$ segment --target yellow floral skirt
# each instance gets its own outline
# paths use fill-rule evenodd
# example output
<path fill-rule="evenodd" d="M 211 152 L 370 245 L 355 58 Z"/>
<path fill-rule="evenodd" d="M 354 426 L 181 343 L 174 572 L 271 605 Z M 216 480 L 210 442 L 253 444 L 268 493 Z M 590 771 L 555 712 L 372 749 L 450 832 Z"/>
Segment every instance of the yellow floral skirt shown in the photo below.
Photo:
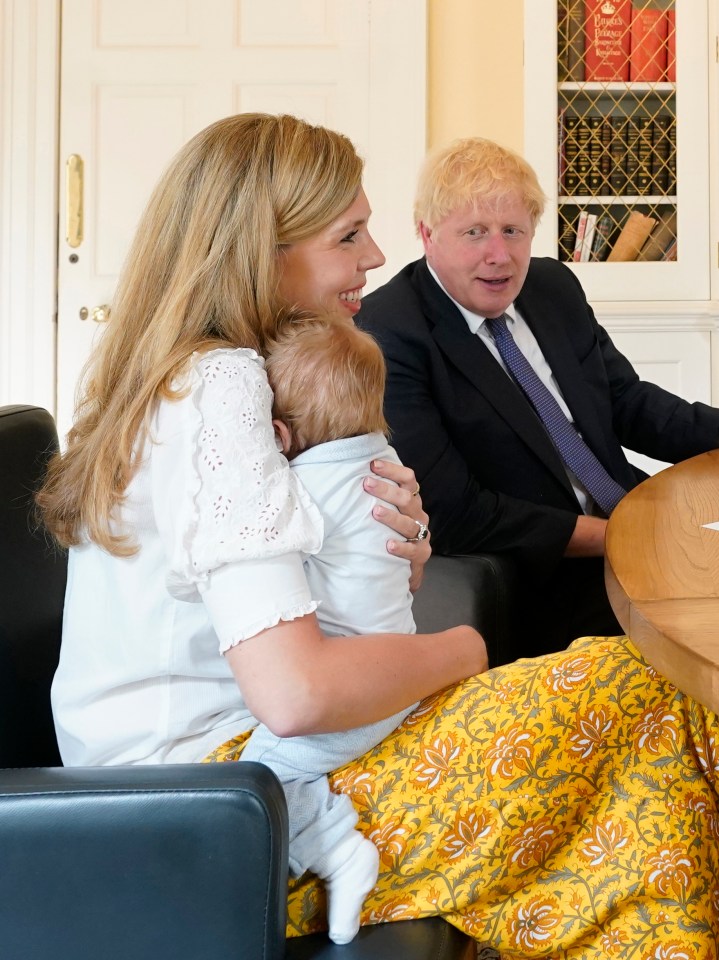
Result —
<path fill-rule="evenodd" d="M 648 666 L 627 638 L 583 638 L 563 652 L 494 669 L 425 700 L 390 737 L 366 754 L 331 775 L 332 789 L 349 794 L 360 815 L 358 828 L 378 846 L 381 858 L 379 882 L 364 904 L 363 925 L 439 914 L 483 944 L 497 948 L 503 958 L 546 957 L 565 960 L 611 957 L 636 960 L 716 960 L 719 941 L 719 819 L 717 795 L 719 768 L 718 716 L 683 695 Z M 326 929 L 322 885 L 307 874 L 290 886 L 288 937 Z M 217 750 L 208 760 L 237 760 L 244 737 Z"/>

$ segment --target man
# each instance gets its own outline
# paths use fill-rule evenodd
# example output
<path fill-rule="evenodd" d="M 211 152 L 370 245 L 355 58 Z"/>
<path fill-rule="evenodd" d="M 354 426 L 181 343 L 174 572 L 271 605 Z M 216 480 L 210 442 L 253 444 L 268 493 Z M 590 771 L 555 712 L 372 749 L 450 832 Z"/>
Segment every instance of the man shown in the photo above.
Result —
<path fill-rule="evenodd" d="M 573 272 L 553 259 L 531 257 L 531 241 L 545 201 L 534 171 L 520 156 L 488 140 L 473 138 L 456 142 L 429 157 L 420 176 L 414 218 L 426 254 L 364 300 L 359 323 L 380 341 L 388 366 L 385 408 L 393 443 L 403 461 L 415 469 L 431 523 L 433 547 L 440 553 L 498 552 L 514 557 L 518 567 L 517 644 L 503 659 L 561 649 L 579 635 L 622 633 L 609 605 L 602 576 L 606 519 L 622 495 L 646 477 L 626 459 L 623 447 L 672 463 L 719 446 L 719 410 L 700 403 L 691 404 L 640 378 L 597 321 Z"/>

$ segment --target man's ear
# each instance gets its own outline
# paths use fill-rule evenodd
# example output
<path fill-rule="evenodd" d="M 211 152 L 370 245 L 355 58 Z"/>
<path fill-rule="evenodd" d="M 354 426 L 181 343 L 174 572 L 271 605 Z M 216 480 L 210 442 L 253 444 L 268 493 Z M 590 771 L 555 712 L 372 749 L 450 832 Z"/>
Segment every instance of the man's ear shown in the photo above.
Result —
<path fill-rule="evenodd" d="M 420 221 L 418 227 L 420 237 L 422 241 L 425 253 L 426 255 L 430 252 L 432 241 L 432 229 L 422 221 Z"/>
<path fill-rule="evenodd" d="M 283 453 L 287 456 L 291 450 L 292 444 L 292 439 L 291 432 L 288 426 L 284 421 L 277 419 L 273 419 L 272 422 L 279 447 Z"/>

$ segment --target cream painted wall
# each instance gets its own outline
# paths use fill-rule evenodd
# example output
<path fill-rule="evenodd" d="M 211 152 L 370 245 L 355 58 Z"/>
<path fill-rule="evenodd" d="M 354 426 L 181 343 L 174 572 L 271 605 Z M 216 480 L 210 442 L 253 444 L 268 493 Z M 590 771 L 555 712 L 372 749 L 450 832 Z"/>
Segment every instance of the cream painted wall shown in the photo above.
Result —
<path fill-rule="evenodd" d="M 520 152 L 523 148 L 523 21 L 524 0 L 429 0 L 428 59 L 428 147 L 438 146 L 462 136 L 486 136 Z"/>

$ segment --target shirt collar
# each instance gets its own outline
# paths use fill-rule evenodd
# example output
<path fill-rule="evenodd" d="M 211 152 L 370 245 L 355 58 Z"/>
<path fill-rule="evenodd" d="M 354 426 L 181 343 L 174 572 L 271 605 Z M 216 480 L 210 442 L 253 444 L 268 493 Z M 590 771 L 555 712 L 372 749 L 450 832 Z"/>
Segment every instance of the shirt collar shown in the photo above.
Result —
<path fill-rule="evenodd" d="M 455 305 L 463 316 L 472 334 L 477 334 L 484 324 L 486 318 L 471 311 L 466 308 L 452 297 L 447 291 L 432 266 L 427 261 L 427 268 L 437 284 Z M 512 302 L 505 311 L 506 316 L 512 321 L 516 320 L 514 304 Z"/>

